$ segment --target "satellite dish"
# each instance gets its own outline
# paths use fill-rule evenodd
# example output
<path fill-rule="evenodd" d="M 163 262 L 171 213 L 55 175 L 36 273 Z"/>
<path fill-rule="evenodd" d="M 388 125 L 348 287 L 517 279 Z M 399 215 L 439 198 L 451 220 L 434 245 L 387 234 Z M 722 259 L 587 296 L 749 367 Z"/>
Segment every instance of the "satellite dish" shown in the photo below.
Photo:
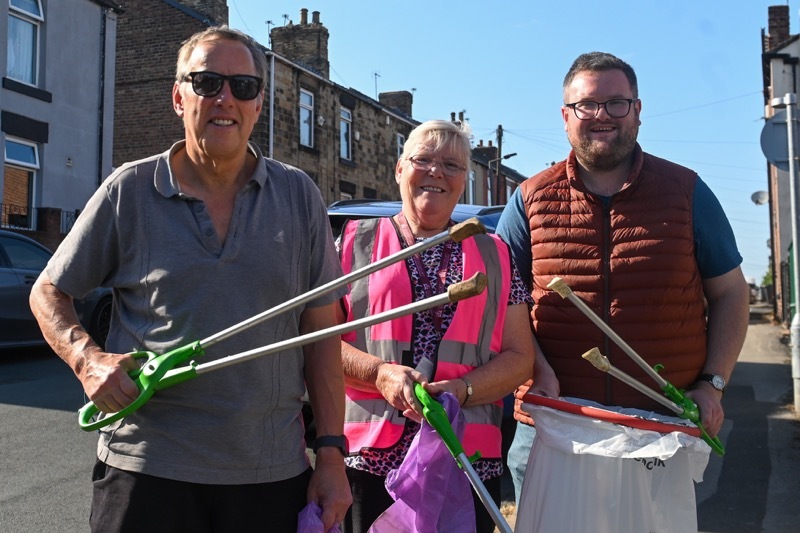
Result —
<path fill-rule="evenodd" d="M 751 196 L 751 200 L 757 205 L 762 205 L 768 202 L 768 193 L 765 191 L 755 191 Z"/>

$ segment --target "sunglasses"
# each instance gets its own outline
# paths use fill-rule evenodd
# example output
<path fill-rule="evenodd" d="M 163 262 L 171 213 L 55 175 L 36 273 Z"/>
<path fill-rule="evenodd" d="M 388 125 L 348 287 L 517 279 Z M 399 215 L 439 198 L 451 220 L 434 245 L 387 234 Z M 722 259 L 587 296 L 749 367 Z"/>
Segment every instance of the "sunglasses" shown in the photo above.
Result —
<path fill-rule="evenodd" d="M 239 100 L 251 100 L 256 98 L 260 92 L 263 80 L 259 77 L 248 75 L 237 75 L 227 76 L 211 71 L 200 71 L 196 72 L 190 72 L 184 79 L 184 81 L 191 81 L 193 90 L 197 95 L 205 97 L 215 97 L 220 93 L 226 80 L 228 81 L 231 92 L 234 97 Z"/>

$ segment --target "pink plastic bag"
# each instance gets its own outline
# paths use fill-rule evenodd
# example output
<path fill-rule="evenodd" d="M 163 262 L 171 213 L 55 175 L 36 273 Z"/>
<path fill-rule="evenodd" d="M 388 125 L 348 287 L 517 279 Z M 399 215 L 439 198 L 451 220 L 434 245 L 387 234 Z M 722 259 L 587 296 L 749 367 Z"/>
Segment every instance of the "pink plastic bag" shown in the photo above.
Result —
<path fill-rule="evenodd" d="M 326 532 L 322 529 L 324 528 L 321 518 L 322 510 L 315 502 L 309 502 L 298 515 L 298 524 L 297 533 L 341 533 L 341 528 L 337 525 L 335 525 Z"/>
<path fill-rule="evenodd" d="M 435 533 L 443 530 L 451 533 L 474 532 L 476 526 L 474 505 L 469 480 L 461 469 L 434 428 L 424 421 L 420 430 L 413 440 L 407 455 L 399 469 L 391 470 L 386 479 L 386 488 L 395 501 L 371 526 L 369 533 Z M 443 405 L 457 437 L 462 440 L 464 429 L 464 418 L 457 399 L 447 392 L 437 398 Z"/>

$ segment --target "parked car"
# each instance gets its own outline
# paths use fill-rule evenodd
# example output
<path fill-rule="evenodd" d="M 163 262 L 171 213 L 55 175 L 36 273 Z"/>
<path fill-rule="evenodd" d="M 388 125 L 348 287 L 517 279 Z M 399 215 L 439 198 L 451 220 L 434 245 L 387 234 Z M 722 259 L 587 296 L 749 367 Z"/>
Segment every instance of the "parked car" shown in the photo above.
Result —
<path fill-rule="evenodd" d="M 38 242 L 21 234 L 5 230 L 0 230 L 0 348 L 6 348 L 44 345 L 45 341 L 29 306 L 29 297 L 32 286 L 52 255 L 50 250 Z M 111 289 L 99 288 L 88 294 L 85 298 L 75 301 L 75 307 L 82 324 L 97 343 L 103 346 L 107 337 L 112 307 Z"/>
<path fill-rule="evenodd" d="M 338 200 L 328 206 L 328 215 L 334 235 L 338 236 L 345 221 L 349 219 L 360 219 L 392 216 L 401 210 L 402 201 L 381 201 L 369 199 Z M 451 218 L 456 222 L 461 222 L 475 216 L 485 226 L 488 232 L 494 232 L 503 209 L 504 205 L 484 206 L 468 204 L 457 204 Z"/>

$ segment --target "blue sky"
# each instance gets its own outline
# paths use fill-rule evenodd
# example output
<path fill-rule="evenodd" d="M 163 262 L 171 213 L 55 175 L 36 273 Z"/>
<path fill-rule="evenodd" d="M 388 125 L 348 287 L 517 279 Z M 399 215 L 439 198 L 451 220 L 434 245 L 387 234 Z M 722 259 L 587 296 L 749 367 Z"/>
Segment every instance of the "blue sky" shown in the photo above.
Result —
<path fill-rule="evenodd" d="M 330 80 L 373 97 L 380 91 L 411 90 L 414 95 L 413 116 L 418 120 L 449 118 L 451 112 L 464 111 L 477 140 L 495 140 L 497 125 L 504 126 L 503 153 L 518 153 L 505 163 L 525 175 L 532 175 L 566 156 L 569 149 L 560 116 L 562 80 L 572 61 L 581 53 L 597 50 L 613 53 L 630 63 L 637 72 L 643 108 L 639 140 L 645 151 L 694 169 L 717 195 L 731 222 L 743 259 L 743 272 L 760 282 L 768 266 L 769 217 L 767 205 L 756 206 L 750 199 L 753 192 L 766 189 L 766 161 L 759 145 L 764 113 L 760 60 L 762 28 L 767 29 L 769 5 L 788 5 L 785 1 L 748 0 L 734 3 L 718 0 L 656 2 L 652 0 L 521 2 L 512 0 L 443 2 L 411 0 L 397 4 L 368 0 L 334 1 L 228 0 L 230 25 L 250 34 L 267 46 L 269 22 L 280 27 L 287 19 L 299 24 L 301 7 L 320 12 L 320 21 L 329 29 Z M 790 33 L 800 33 L 800 0 L 790 4 Z"/>

